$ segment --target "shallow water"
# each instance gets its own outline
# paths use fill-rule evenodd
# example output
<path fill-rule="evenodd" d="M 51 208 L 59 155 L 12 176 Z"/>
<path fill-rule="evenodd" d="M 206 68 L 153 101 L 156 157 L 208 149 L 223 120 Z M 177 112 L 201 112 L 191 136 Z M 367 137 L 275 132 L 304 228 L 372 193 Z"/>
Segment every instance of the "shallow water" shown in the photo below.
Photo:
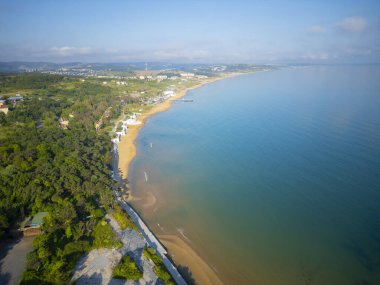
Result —
<path fill-rule="evenodd" d="M 137 138 L 138 154 L 132 165 L 130 176 L 135 196 L 146 196 L 149 191 L 158 201 L 152 206 L 152 200 L 134 204 L 157 232 L 177 234 L 188 241 L 217 272 L 226 284 L 354 284 L 380 284 L 380 66 L 319 66 L 294 68 L 241 76 L 216 82 L 188 92 L 187 98 L 195 99 L 193 103 L 176 103 L 169 111 L 152 116 Z M 146 183 L 144 170 L 149 178 Z"/>

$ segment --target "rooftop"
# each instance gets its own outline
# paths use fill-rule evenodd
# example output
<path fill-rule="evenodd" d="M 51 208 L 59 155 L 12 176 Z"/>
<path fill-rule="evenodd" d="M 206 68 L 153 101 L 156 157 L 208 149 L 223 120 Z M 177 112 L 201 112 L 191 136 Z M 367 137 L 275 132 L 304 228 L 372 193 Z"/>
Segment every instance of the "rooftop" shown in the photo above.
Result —
<path fill-rule="evenodd" d="M 47 216 L 48 214 L 48 212 L 38 212 L 33 218 L 31 222 L 31 226 L 35 226 L 42 225 L 43 223 L 43 218 Z"/>

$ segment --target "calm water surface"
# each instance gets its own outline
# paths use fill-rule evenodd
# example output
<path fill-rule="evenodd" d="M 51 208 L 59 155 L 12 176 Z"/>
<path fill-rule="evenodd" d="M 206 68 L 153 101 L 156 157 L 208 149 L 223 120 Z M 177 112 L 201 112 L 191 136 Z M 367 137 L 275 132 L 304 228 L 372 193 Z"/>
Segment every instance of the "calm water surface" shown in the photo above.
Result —
<path fill-rule="evenodd" d="M 156 115 L 149 120 L 137 138 L 138 154 L 132 165 L 130 178 L 135 195 L 149 191 L 158 197 L 164 197 L 164 203 L 158 204 L 148 213 L 141 204 L 136 205 L 157 232 L 184 235 L 218 273 L 226 284 L 288 284 L 359 285 L 380 284 L 380 66 L 337 66 L 333 67 L 301 67 L 241 76 L 213 83 L 188 93 L 187 98 L 194 99 L 194 103 L 176 103 L 169 111 Z M 145 181 L 144 170 L 150 179 Z"/>

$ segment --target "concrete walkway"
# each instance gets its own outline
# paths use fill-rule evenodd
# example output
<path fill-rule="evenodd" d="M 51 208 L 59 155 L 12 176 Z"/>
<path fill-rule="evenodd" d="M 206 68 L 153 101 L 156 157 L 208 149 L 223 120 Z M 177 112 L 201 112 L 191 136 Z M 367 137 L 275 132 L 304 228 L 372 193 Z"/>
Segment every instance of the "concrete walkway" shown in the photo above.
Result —
<path fill-rule="evenodd" d="M 76 280 L 75 284 L 80 285 L 90 285 L 111 284 L 120 285 L 125 284 L 132 285 L 160 284 L 158 278 L 154 272 L 154 263 L 146 258 L 142 253 L 147 244 L 142 235 L 133 229 L 129 229 L 121 230 L 116 220 L 111 215 L 106 215 L 107 220 L 123 244 L 122 248 L 117 250 L 104 248 L 93 250 L 80 258 L 75 267 L 72 281 Z M 143 277 L 139 280 L 122 280 L 112 278 L 113 269 L 125 255 L 131 256 L 139 268 L 141 268 L 143 272 Z"/>
<path fill-rule="evenodd" d="M 118 196 L 117 200 L 120 205 L 124 210 L 128 212 L 131 217 L 142 233 L 149 246 L 153 248 L 161 259 L 165 265 L 175 281 L 179 285 L 185 285 L 187 284 L 177 269 L 167 256 L 166 257 L 167 252 L 165 248 L 161 244 L 144 222 L 141 217 L 137 214 L 131 206 L 119 197 Z"/>

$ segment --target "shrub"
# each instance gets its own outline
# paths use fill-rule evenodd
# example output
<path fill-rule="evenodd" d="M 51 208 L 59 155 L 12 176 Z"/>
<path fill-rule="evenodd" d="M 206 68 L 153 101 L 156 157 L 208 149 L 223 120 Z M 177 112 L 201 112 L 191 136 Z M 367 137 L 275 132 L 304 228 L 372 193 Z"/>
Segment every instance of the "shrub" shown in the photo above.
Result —
<path fill-rule="evenodd" d="M 127 228 L 137 229 L 137 228 L 130 216 L 125 212 L 122 210 L 118 210 L 112 214 L 113 216 L 117 221 L 121 229 L 123 230 Z"/>
<path fill-rule="evenodd" d="M 22 277 L 22 282 L 21 280 L 20 285 L 43 285 L 48 284 L 50 283 L 46 282 L 40 278 L 42 276 L 36 272 L 38 271 L 30 270 L 26 270 L 28 271 L 25 271 Z"/>
<path fill-rule="evenodd" d="M 121 248 L 122 244 L 117 237 L 114 232 L 110 225 L 104 220 L 102 220 L 97 223 L 92 233 L 93 241 L 93 247 L 96 248 Z"/>
<path fill-rule="evenodd" d="M 137 280 L 141 278 L 142 278 L 143 274 L 142 272 L 137 266 L 130 256 L 124 256 L 121 260 L 119 264 L 114 268 L 113 274 L 113 278 L 120 279 L 124 279 Z"/>
<path fill-rule="evenodd" d="M 143 253 L 144 256 L 148 259 L 152 260 L 155 265 L 154 270 L 158 278 L 162 280 L 166 285 L 175 285 L 174 281 L 173 280 L 166 267 L 161 259 L 155 252 L 152 248 L 144 248 Z"/>

